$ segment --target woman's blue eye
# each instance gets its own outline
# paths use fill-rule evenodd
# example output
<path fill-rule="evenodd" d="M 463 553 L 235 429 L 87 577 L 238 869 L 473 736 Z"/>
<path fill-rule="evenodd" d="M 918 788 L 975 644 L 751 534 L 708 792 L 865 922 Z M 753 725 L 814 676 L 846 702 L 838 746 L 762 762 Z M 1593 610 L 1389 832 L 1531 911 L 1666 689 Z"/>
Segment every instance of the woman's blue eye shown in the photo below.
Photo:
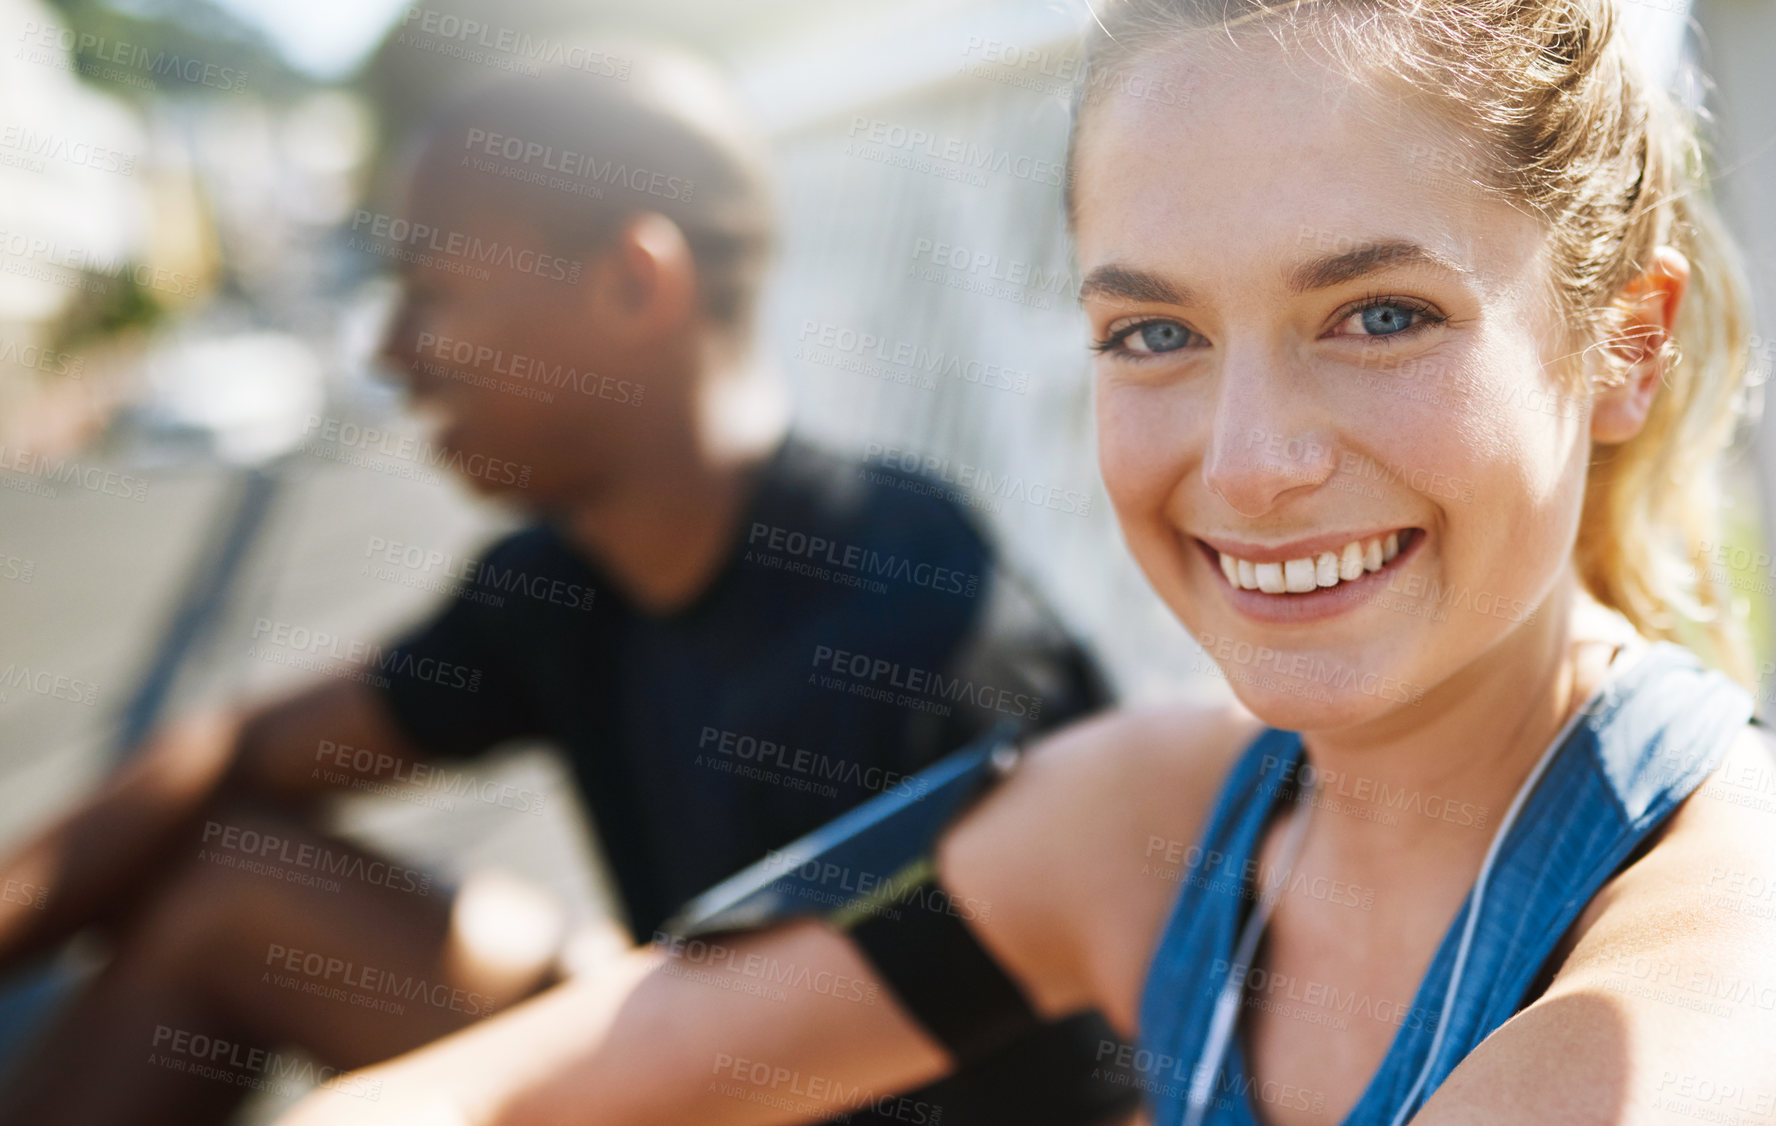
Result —
<path fill-rule="evenodd" d="M 1093 350 L 1102 353 L 1121 353 L 1138 356 L 1148 356 L 1176 351 L 1191 345 L 1195 339 L 1194 332 L 1178 322 L 1167 320 L 1151 320 L 1126 326 L 1111 332 L 1107 338 L 1093 344 Z"/>
<path fill-rule="evenodd" d="M 1188 331 L 1174 322 L 1164 321 L 1155 321 L 1139 326 L 1133 335 L 1139 338 L 1143 350 L 1157 353 L 1175 350 L 1184 346 L 1188 337 Z"/>
<path fill-rule="evenodd" d="M 1407 299 L 1377 297 L 1348 312 L 1340 320 L 1333 334 L 1380 338 L 1402 336 L 1446 322 L 1446 318 L 1434 310 Z"/>
<path fill-rule="evenodd" d="M 1412 326 L 1415 317 L 1420 315 L 1418 311 L 1400 305 L 1382 304 L 1369 307 L 1360 313 L 1361 322 L 1365 331 L 1371 335 L 1388 335 L 1400 332 Z"/>

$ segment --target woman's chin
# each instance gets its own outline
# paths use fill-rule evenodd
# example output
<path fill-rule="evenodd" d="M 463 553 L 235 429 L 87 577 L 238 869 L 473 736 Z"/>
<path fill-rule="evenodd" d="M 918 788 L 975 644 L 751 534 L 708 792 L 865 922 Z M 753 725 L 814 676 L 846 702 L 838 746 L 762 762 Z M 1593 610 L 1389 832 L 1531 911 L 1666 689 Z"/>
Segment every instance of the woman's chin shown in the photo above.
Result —
<path fill-rule="evenodd" d="M 1259 651 L 1252 662 L 1216 660 L 1213 672 L 1227 681 L 1239 704 L 1267 726 L 1293 731 L 1330 730 L 1362 724 L 1401 709 L 1420 705 L 1424 693 L 1422 686 L 1391 674 L 1339 663 L 1322 654 Z"/>
<path fill-rule="evenodd" d="M 1267 727 L 1291 731 L 1332 730 L 1357 724 L 1386 710 L 1372 701 L 1353 702 L 1336 698 L 1325 692 L 1299 692 L 1247 685 L 1239 685 L 1234 688 L 1235 697 L 1244 708 Z"/>

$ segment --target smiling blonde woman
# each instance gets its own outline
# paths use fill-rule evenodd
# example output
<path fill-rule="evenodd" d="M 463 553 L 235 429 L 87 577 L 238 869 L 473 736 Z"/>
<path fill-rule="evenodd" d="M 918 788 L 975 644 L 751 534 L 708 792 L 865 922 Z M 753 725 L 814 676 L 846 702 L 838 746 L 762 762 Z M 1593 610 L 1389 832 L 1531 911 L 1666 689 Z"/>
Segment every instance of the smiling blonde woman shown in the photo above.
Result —
<path fill-rule="evenodd" d="M 1156 1124 L 1645 1124 L 1767 1114 L 1776 1041 L 1776 759 L 1747 691 L 1673 640 L 1689 638 L 1740 677 L 1747 663 L 1723 594 L 1694 563 L 1716 538 L 1712 466 L 1729 435 L 1745 362 L 1743 291 L 1703 196 L 1692 128 L 1636 69 L 1608 0 L 1137 0 L 1102 13 L 1075 123 L 1069 203 L 1095 350 L 1101 470 L 1129 546 L 1152 584 L 1228 680 L 1238 707 L 1117 713 L 1053 737 L 941 841 L 935 867 L 952 897 L 991 905 L 968 925 L 1043 1015 L 1100 1007 L 1140 1048 L 1107 1047 L 1104 1065 L 1144 1091 Z M 946 1051 L 897 1004 L 857 1005 L 807 991 L 774 1005 L 679 974 L 642 952 L 374 1073 L 386 1086 L 380 1106 L 325 1094 L 292 1114 L 291 1124 L 383 1121 L 402 1098 L 450 1097 L 472 1123 L 761 1123 L 811 1120 L 824 1108 L 776 1098 L 779 1074 L 860 1100 L 929 1080 L 951 1065 Z M 740 953 L 875 982 L 872 965 L 831 927 L 807 921 L 740 940 Z"/>

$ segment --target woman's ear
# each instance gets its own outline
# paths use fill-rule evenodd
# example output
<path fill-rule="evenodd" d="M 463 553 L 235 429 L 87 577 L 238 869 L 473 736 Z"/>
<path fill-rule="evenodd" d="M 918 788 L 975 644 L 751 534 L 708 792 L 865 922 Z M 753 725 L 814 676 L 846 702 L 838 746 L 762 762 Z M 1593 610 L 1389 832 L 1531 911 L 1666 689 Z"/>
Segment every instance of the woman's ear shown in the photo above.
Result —
<path fill-rule="evenodd" d="M 1666 373 L 1670 344 L 1678 312 L 1688 288 L 1691 268 L 1687 259 L 1673 247 L 1661 246 L 1654 251 L 1651 264 L 1625 287 L 1615 302 L 1616 321 L 1610 337 L 1603 345 L 1605 360 L 1616 379 L 1597 386 L 1593 402 L 1590 438 L 1597 443 L 1616 444 L 1630 440 L 1644 425 Z"/>

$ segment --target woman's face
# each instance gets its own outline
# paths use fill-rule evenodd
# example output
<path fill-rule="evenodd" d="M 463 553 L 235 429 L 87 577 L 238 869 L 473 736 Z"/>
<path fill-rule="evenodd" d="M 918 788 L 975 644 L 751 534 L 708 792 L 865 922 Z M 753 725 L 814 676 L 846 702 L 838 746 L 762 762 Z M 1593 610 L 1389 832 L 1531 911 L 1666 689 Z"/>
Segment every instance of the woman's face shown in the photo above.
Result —
<path fill-rule="evenodd" d="M 1133 65 L 1146 81 L 1118 83 L 1118 90 L 1180 90 L 1166 102 L 1107 92 L 1088 113 L 1076 160 L 1076 231 L 1084 304 L 1097 345 L 1096 386 L 1101 470 L 1129 545 L 1153 585 L 1221 668 L 1243 703 L 1268 724 L 1306 730 L 1364 722 L 1409 704 L 1508 638 L 1548 624 L 1540 606 L 1568 565 L 1583 495 L 1589 406 L 1563 393 L 1556 366 L 1571 346 L 1551 302 L 1544 242 L 1538 222 L 1466 186 L 1464 150 L 1429 111 L 1269 45 L 1169 48 Z"/>

